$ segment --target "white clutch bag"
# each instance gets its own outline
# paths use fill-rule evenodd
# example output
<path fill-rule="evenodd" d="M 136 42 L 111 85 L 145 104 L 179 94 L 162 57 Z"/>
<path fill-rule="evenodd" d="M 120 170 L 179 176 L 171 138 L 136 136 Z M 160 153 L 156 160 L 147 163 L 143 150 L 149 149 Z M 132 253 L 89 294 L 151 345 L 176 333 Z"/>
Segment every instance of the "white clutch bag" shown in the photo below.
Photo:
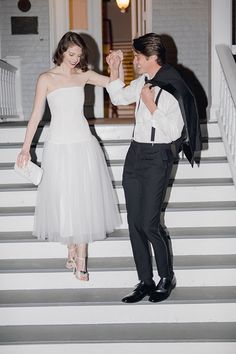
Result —
<path fill-rule="evenodd" d="M 31 161 L 29 160 L 26 166 L 22 168 L 18 167 L 19 166 L 15 163 L 14 167 L 15 171 L 32 183 L 35 185 L 39 185 L 39 184 L 41 181 L 43 173 L 43 169 Z"/>

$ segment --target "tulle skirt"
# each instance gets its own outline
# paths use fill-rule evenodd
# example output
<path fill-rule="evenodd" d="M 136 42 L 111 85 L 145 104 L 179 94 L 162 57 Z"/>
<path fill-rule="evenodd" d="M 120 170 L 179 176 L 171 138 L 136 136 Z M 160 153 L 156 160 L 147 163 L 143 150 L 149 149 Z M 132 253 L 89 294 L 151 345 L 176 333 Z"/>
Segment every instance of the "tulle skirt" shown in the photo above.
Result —
<path fill-rule="evenodd" d="M 49 141 L 45 143 L 42 162 L 42 167 L 44 171 L 42 181 L 38 189 L 33 234 L 40 239 L 46 239 L 50 241 L 58 241 L 64 244 L 78 243 L 88 243 L 105 238 L 107 233 L 112 232 L 120 223 L 120 218 L 117 205 L 117 199 L 113 189 L 110 177 L 104 157 L 103 153 L 95 137 L 91 136 L 88 141 L 83 141 L 70 144 L 58 144 Z"/>

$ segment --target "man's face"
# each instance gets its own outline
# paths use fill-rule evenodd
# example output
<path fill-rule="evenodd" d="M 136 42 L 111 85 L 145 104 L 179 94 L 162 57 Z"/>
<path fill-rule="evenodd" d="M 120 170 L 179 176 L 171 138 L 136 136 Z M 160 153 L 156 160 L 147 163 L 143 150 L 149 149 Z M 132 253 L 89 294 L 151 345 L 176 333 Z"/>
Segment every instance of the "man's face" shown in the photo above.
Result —
<path fill-rule="evenodd" d="M 148 64 L 148 58 L 142 54 L 140 53 L 136 53 L 134 50 L 133 54 L 134 54 L 133 62 L 135 70 L 138 74 L 142 74 L 147 72 L 146 68 Z"/>

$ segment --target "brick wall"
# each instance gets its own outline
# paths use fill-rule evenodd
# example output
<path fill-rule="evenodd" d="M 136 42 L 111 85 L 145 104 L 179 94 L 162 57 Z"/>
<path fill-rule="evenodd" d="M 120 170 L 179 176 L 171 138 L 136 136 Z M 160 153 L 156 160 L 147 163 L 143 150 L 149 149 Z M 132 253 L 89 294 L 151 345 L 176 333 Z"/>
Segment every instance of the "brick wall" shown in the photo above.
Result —
<path fill-rule="evenodd" d="M 18 9 L 16 0 L 0 0 L 1 19 L 1 57 L 4 58 L 7 56 L 20 56 L 22 59 L 21 65 L 22 79 L 22 101 L 24 116 L 25 119 L 29 119 L 30 113 L 31 113 L 35 89 L 35 84 L 39 73 L 47 70 L 50 65 L 49 42 L 49 9 L 48 0 L 31 0 L 31 9 L 27 12 L 22 12 Z M 38 35 L 11 35 L 11 16 L 38 16 Z"/>
<path fill-rule="evenodd" d="M 181 72 L 190 85 L 196 96 L 200 113 L 201 119 L 205 118 L 205 110 L 207 103 L 207 97 L 209 97 L 209 68 L 210 62 L 209 41 L 210 9 L 209 0 L 152 0 L 153 6 L 153 31 L 160 34 L 164 34 L 164 40 L 168 50 L 168 60 L 174 64 L 178 63 L 178 66 Z"/>

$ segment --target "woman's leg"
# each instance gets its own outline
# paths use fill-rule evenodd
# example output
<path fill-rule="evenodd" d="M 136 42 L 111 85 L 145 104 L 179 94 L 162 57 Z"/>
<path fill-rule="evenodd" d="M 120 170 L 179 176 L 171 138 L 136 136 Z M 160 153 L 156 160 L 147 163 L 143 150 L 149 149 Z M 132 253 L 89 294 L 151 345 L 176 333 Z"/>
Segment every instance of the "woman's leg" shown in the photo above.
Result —
<path fill-rule="evenodd" d="M 75 269 L 76 265 L 75 263 L 77 252 L 77 245 L 75 244 L 71 244 L 67 246 L 68 248 L 68 256 L 66 264 L 66 268 L 69 269 Z"/>
<path fill-rule="evenodd" d="M 88 244 L 82 243 L 84 244 L 81 244 L 77 245 L 76 260 L 76 270 L 75 274 L 76 278 L 80 280 L 87 281 L 89 280 L 89 275 L 87 269 L 88 248 Z"/>

